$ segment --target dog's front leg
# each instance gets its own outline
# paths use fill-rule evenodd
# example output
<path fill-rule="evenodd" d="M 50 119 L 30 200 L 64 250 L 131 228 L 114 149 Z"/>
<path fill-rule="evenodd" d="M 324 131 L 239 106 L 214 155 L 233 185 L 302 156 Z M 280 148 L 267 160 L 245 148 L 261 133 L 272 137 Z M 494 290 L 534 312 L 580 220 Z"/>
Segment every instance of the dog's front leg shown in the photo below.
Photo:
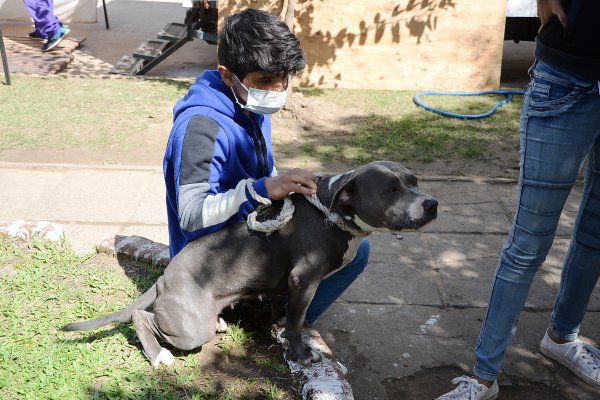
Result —
<path fill-rule="evenodd" d="M 310 268 L 304 268 L 297 266 L 292 271 L 289 277 L 288 284 L 288 298 L 286 322 L 286 328 L 282 335 L 285 338 L 289 341 L 291 354 L 292 359 L 306 367 L 310 366 L 312 362 L 316 362 L 320 360 L 320 355 L 302 340 L 302 328 L 304 324 L 307 309 L 318 287 L 319 280 L 315 278 L 316 274 L 310 272 Z"/>

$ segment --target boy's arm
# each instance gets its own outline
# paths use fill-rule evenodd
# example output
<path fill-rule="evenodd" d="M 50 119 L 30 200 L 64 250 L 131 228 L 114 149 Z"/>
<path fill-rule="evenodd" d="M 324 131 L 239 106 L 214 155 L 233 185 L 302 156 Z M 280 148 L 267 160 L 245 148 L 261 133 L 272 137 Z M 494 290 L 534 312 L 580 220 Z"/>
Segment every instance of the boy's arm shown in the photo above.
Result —
<path fill-rule="evenodd" d="M 180 228 L 192 239 L 220 229 L 227 220 L 238 213 L 247 214 L 255 209 L 258 205 L 246 188 L 246 180 L 239 181 L 235 188 L 223 192 L 219 185 L 221 175 L 229 153 L 229 143 L 226 135 L 215 121 L 208 117 L 203 116 L 191 117 L 186 129 L 185 134 L 179 146 L 179 165 L 176 165 L 177 205 Z M 254 181 L 253 188 L 263 197 L 269 198 L 265 185 L 265 179 Z"/>

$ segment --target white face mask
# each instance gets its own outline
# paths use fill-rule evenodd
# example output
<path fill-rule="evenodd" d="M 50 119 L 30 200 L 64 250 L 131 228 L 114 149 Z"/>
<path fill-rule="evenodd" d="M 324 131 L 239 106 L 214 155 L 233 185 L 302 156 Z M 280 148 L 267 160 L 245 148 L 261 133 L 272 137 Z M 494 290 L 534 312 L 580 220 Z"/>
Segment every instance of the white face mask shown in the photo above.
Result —
<path fill-rule="evenodd" d="M 257 89 L 252 87 L 246 88 L 240 80 L 234 75 L 235 78 L 246 91 L 247 93 L 246 105 L 241 104 L 232 88 L 232 91 L 238 104 L 244 109 L 259 114 L 272 114 L 277 112 L 285 105 L 287 98 L 287 89 L 280 92 L 278 91 L 272 91 Z"/>

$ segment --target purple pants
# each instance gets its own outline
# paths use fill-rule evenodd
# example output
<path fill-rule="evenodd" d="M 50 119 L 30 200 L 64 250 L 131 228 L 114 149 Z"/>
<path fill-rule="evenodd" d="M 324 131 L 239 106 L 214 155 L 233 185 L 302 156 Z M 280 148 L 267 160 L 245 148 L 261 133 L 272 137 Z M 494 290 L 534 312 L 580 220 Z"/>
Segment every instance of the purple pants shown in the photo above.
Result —
<path fill-rule="evenodd" d="M 34 21 L 36 32 L 42 36 L 48 38 L 50 38 L 60 31 L 61 25 L 58 19 L 54 14 L 53 7 L 53 0 L 23 0 L 24 3 Z"/>

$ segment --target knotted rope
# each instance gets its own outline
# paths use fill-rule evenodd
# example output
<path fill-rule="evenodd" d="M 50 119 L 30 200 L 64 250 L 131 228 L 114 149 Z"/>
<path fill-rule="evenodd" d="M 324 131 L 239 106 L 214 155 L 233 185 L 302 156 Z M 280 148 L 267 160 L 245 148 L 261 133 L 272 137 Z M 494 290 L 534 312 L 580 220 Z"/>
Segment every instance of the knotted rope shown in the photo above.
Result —
<path fill-rule="evenodd" d="M 257 221 L 258 209 L 248 215 L 247 220 L 248 227 L 252 230 L 259 231 L 269 235 L 278 230 L 282 229 L 289 221 L 292 218 L 295 208 L 289 196 L 284 197 L 284 203 L 280 212 L 275 218 L 263 221 Z M 307 200 L 324 214 L 329 224 L 336 224 L 342 229 L 350 233 L 355 236 L 359 233 L 356 229 L 350 228 L 338 214 L 331 213 L 327 207 L 321 203 L 316 194 L 314 195 L 303 195 Z M 268 206 L 272 203 L 270 199 L 261 196 L 254 190 L 252 179 L 247 179 L 247 189 L 252 197 L 263 206 Z"/>

